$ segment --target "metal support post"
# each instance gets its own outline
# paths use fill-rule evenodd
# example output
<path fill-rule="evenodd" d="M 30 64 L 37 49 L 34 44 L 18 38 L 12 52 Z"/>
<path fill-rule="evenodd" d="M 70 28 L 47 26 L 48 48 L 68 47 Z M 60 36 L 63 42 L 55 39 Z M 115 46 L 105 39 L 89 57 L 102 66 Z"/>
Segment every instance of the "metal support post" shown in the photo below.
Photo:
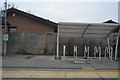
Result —
<path fill-rule="evenodd" d="M 58 28 L 57 39 L 57 53 L 56 57 L 58 60 L 59 56 L 59 26 L 58 24 Z"/>
<path fill-rule="evenodd" d="M 109 56 L 110 59 L 111 57 L 111 52 L 110 41 L 108 37 L 107 36 L 108 48 L 107 46 L 108 51 L 107 49 Z"/>
<path fill-rule="evenodd" d="M 117 60 L 117 59 L 118 47 L 119 35 L 119 33 L 116 41 L 115 53 L 115 60 Z"/>

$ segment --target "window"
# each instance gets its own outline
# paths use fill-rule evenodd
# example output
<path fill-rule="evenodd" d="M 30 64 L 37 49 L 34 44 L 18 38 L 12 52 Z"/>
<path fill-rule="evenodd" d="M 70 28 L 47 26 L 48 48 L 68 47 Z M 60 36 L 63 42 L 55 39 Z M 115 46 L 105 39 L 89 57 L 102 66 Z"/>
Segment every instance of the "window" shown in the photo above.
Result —
<path fill-rule="evenodd" d="M 9 28 L 9 31 L 12 32 L 16 32 L 16 28 Z"/>
<path fill-rule="evenodd" d="M 16 16 L 15 12 L 14 14 L 13 12 L 13 16 Z"/>

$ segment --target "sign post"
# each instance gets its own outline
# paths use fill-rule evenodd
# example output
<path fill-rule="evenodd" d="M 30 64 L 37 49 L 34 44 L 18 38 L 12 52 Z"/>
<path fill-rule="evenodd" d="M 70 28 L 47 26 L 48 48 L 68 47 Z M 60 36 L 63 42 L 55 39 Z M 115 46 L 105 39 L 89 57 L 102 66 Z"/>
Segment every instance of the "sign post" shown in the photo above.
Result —
<path fill-rule="evenodd" d="M 4 46 L 3 55 L 6 55 L 7 53 L 7 43 L 8 39 L 7 26 L 7 0 L 5 2 L 5 7 L 4 18 L 5 24 L 5 28 L 4 32 L 5 32 L 3 36 L 4 36 Z"/>

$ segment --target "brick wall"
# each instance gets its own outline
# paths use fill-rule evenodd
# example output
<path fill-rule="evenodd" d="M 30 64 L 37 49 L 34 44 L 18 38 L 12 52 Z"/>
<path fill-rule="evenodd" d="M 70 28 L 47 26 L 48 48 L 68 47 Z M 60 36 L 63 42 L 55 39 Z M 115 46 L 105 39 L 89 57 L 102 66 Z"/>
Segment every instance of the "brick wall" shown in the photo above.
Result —
<path fill-rule="evenodd" d="M 54 32 L 54 30 L 53 26 L 47 25 L 46 24 L 34 19 L 27 16 L 22 15 L 17 13 L 9 13 L 7 19 L 8 21 L 11 25 L 12 26 L 17 28 L 17 32 L 24 32 L 39 33 Z M 15 14 L 15 16 L 12 15 Z"/>

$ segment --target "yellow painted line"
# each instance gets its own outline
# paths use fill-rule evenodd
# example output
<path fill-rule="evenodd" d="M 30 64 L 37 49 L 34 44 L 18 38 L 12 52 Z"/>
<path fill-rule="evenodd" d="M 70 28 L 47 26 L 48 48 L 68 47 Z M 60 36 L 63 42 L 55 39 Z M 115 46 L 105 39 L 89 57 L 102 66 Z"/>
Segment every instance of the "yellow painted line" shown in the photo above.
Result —
<path fill-rule="evenodd" d="M 90 74 L 88 73 L 92 74 L 90 73 L 94 74 L 98 73 L 107 74 L 118 74 L 120 72 L 114 71 L 3 71 L 4 74 L 4 72 L 7 73 L 52 73 L 56 74 L 57 73 L 66 73 L 71 74 L 72 73 L 73 74 L 82 73 L 86 73 Z"/>
<path fill-rule="evenodd" d="M 36 70 L 46 70 L 53 71 L 51 70 L 56 71 L 60 71 L 58 70 L 63 71 L 68 70 L 66 71 L 71 70 L 77 71 L 82 69 L 25 69 L 19 68 L 21 69 L 17 68 L 19 69 L 14 69 L 6 68 L 4 69 L 3 67 L 3 70 L 31 70 L 29 71 Z"/>
<path fill-rule="evenodd" d="M 3 68 L 2 71 L 6 73 L 69 73 L 67 74 L 73 73 L 71 74 L 76 73 L 74 74 L 81 73 L 94 73 L 92 74 L 96 73 L 100 73 L 107 74 L 105 73 L 114 74 L 119 74 L 120 72 L 120 70 L 88 70 L 74 69 L 31 69 L 23 68 L 25 69 L 21 68 L 16 68 L 18 69 L 14 68 Z"/>

